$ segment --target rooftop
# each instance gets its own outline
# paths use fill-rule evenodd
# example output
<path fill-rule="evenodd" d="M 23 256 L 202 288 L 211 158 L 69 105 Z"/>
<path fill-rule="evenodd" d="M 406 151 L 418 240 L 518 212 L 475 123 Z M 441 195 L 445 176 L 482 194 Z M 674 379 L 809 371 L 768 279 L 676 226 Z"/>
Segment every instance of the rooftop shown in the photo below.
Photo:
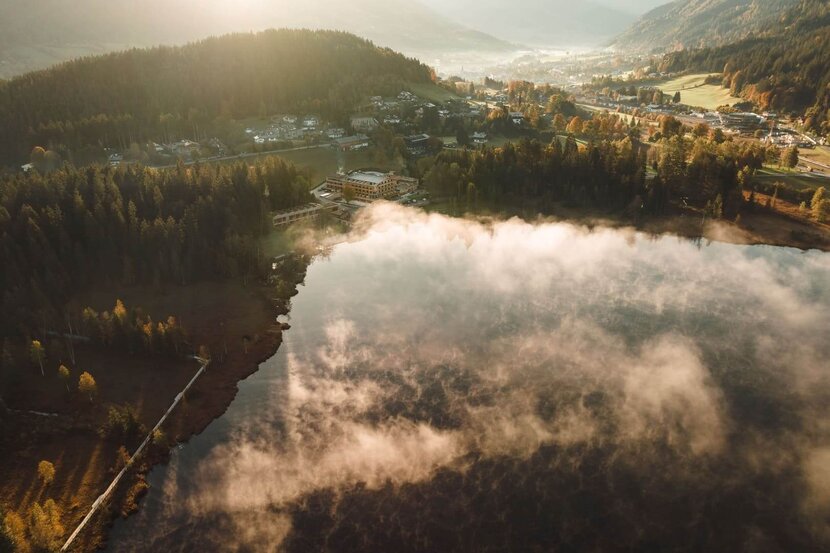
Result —
<path fill-rule="evenodd" d="M 374 171 L 355 171 L 348 175 L 350 179 L 371 184 L 380 184 L 384 182 L 389 178 L 387 174 Z"/>

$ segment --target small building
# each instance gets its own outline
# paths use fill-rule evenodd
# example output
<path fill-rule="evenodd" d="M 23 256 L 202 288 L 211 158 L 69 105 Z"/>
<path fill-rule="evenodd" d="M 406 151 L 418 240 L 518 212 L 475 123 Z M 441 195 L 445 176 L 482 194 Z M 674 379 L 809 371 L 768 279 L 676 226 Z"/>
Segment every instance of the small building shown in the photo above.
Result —
<path fill-rule="evenodd" d="M 417 134 L 415 135 L 407 136 L 404 140 L 409 154 L 417 156 L 426 154 L 429 148 L 430 135 L 426 134 Z"/>
<path fill-rule="evenodd" d="M 722 124 L 728 128 L 745 132 L 757 130 L 767 121 L 763 116 L 749 112 L 740 112 L 738 113 L 720 113 Z"/>
<path fill-rule="evenodd" d="M 488 135 L 484 132 L 476 132 L 472 134 L 472 139 L 475 144 L 486 144 L 488 139 Z"/>
<path fill-rule="evenodd" d="M 369 146 L 369 137 L 363 134 L 356 135 L 334 139 L 333 143 L 335 147 L 342 151 L 348 151 L 362 149 Z"/>
<path fill-rule="evenodd" d="M 344 137 L 346 133 L 344 128 L 330 128 L 326 133 L 329 138 L 334 139 L 339 139 Z"/>
<path fill-rule="evenodd" d="M 354 130 L 360 132 L 364 133 L 369 132 L 376 129 L 379 125 L 378 121 L 374 117 L 368 116 L 355 116 L 351 118 L 351 125 Z"/>
<path fill-rule="evenodd" d="M 325 211 L 332 213 L 336 213 L 339 209 L 336 204 L 325 204 L 311 203 L 275 212 L 273 215 L 272 220 L 274 227 L 283 227 L 300 221 L 315 220 Z"/>
<path fill-rule="evenodd" d="M 415 178 L 392 174 L 390 175 L 396 185 L 398 195 L 403 195 L 408 194 L 417 190 L 420 184 L 419 180 Z"/>
<path fill-rule="evenodd" d="M 524 123 L 524 114 L 521 112 L 509 112 L 509 117 L 515 125 L 520 125 Z"/>

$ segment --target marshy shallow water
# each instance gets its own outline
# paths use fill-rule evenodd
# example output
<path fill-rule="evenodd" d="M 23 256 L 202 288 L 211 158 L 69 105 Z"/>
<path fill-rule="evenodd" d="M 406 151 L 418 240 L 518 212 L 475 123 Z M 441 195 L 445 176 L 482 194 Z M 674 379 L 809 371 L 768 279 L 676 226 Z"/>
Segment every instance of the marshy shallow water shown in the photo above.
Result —
<path fill-rule="evenodd" d="M 228 412 L 149 475 L 150 489 L 135 517 L 115 523 L 109 551 L 811 551 L 830 545 L 830 254 L 780 248 L 697 243 L 672 237 L 653 238 L 631 232 L 512 221 L 488 225 L 381 205 L 368 213 L 358 236 L 313 262 L 291 310 L 291 327 L 279 352 L 244 383 Z"/>

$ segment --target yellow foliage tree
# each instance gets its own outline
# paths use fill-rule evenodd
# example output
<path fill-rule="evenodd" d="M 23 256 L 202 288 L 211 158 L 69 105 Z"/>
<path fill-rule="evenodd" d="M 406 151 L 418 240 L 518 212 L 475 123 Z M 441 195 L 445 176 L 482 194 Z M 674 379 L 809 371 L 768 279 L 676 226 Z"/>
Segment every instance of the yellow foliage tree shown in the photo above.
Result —
<path fill-rule="evenodd" d="M 49 499 L 42 506 L 36 502 L 32 507 L 29 518 L 29 532 L 31 544 L 36 551 L 57 551 L 61 545 L 61 538 L 64 533 L 64 529 L 60 522 L 60 512 L 54 500 Z"/>
<path fill-rule="evenodd" d="M 97 385 L 94 379 L 91 374 L 87 372 L 83 372 L 79 378 L 79 383 L 78 388 L 79 392 L 89 396 L 90 402 L 94 401 L 93 400 L 93 396 L 97 393 Z"/>
<path fill-rule="evenodd" d="M 54 465 L 50 462 L 45 460 L 41 460 L 38 465 L 38 474 L 41 480 L 48 486 L 53 482 L 55 475 L 55 469 Z"/>

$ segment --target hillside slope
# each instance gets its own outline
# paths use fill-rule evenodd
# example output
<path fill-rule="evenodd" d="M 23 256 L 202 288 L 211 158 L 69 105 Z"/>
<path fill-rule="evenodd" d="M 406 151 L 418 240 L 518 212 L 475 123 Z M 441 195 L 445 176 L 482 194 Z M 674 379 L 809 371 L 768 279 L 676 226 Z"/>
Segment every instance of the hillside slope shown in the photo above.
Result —
<path fill-rule="evenodd" d="M 7 161 L 20 160 L 37 144 L 70 151 L 85 147 L 128 146 L 133 142 L 159 139 L 166 134 L 191 135 L 231 118 L 284 111 L 313 112 L 333 119 L 344 116 L 368 93 L 396 94 L 406 82 L 430 82 L 430 71 L 425 65 L 351 35 L 333 31 L 273 30 L 255 34 L 229 35 L 183 46 L 128 51 L 74 61 L 44 71 L 28 74 L 0 84 L 0 152 Z"/>
<path fill-rule="evenodd" d="M 637 4 L 628 4 L 623 8 L 615 7 L 616 2 L 605 0 L 587 0 L 576 2 L 569 0 L 516 0 L 512 2 L 504 2 L 500 0 L 458 0 L 451 2 L 444 0 L 421 0 L 428 6 L 444 16 L 492 35 L 515 43 L 539 46 L 594 46 L 602 44 L 622 31 L 637 19 L 632 10 Z"/>
<path fill-rule="evenodd" d="M 801 0 L 798 5 L 782 15 L 779 24 L 773 25 L 766 34 L 719 47 L 682 51 L 668 54 L 662 59 L 661 70 L 670 72 L 699 71 L 724 73 L 724 85 L 731 87 L 732 93 L 754 101 L 760 109 L 790 112 L 804 115 L 806 128 L 822 134 L 830 133 L 830 63 L 830 3 L 826 0 Z"/>
<path fill-rule="evenodd" d="M 775 25 L 785 12 L 798 4 L 799 0 L 677 0 L 649 12 L 613 41 L 616 48 L 652 51 L 722 45 L 746 38 L 750 35 L 763 32 Z"/>
<path fill-rule="evenodd" d="M 0 78 L 5 78 L 79 56 L 163 44 L 182 44 L 214 35 L 279 28 L 333 29 L 349 32 L 410 55 L 429 56 L 436 52 L 481 51 L 486 52 L 510 50 L 511 46 L 503 41 L 451 21 L 415 1 L 401 0 L 354 0 L 347 2 L 336 0 L 233 0 L 77 0 L 4 0 L 0 5 Z"/>

